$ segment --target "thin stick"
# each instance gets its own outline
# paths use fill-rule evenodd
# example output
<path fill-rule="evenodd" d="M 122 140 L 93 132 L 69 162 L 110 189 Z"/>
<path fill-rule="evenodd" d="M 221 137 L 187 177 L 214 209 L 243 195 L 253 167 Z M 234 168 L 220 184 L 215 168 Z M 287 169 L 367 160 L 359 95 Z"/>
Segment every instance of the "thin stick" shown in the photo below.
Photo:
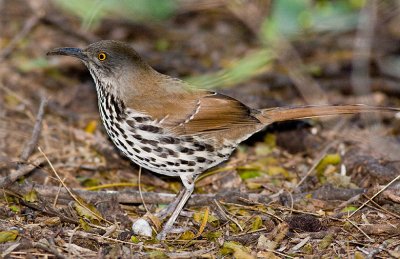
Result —
<path fill-rule="evenodd" d="M 42 122 L 44 117 L 45 109 L 46 106 L 48 101 L 46 97 L 42 97 L 38 112 L 36 118 L 34 127 L 32 133 L 31 138 L 27 144 L 26 145 L 19 158 L 23 161 L 27 161 L 29 157 L 33 152 L 38 143 L 42 127 Z"/>
<path fill-rule="evenodd" d="M 239 223 L 232 217 L 227 214 L 226 211 L 225 211 L 217 200 L 214 200 L 214 202 L 219 209 L 220 211 L 223 215 L 225 217 L 239 227 L 239 228 L 243 233 L 243 229 Z"/>
<path fill-rule="evenodd" d="M 400 174 L 391 181 L 375 194 L 369 199 L 365 202 L 359 207 L 348 216 L 348 218 L 350 218 L 357 212 L 361 209 L 368 203 L 372 200 L 396 181 L 400 179 Z"/>
<path fill-rule="evenodd" d="M 0 188 L 6 188 L 12 184 L 19 179 L 19 178 L 28 174 L 31 172 L 41 164 L 45 162 L 46 160 L 42 158 L 39 158 L 31 164 L 28 164 L 9 174 L 8 176 L 0 178 Z"/>
<path fill-rule="evenodd" d="M 42 17 L 37 14 L 33 14 L 28 20 L 27 19 L 21 31 L 14 36 L 14 37 L 9 43 L 0 53 L 0 61 L 1 61 L 9 55 L 10 55 L 16 46 L 25 36 L 29 34 L 29 33 L 38 23 Z"/>
<path fill-rule="evenodd" d="M 355 227 L 365 236 L 371 241 L 374 240 L 366 234 L 361 228 L 360 229 L 358 225 L 357 227 L 357 224 L 353 222 L 349 219 L 346 220 L 353 225 Z"/>
<path fill-rule="evenodd" d="M 320 155 L 315 161 L 312 166 L 308 171 L 298 183 L 292 191 L 298 188 L 305 180 L 315 169 L 321 161 L 326 155 L 328 151 L 331 147 L 337 143 L 337 141 L 335 141 L 325 147 L 322 151 Z"/>

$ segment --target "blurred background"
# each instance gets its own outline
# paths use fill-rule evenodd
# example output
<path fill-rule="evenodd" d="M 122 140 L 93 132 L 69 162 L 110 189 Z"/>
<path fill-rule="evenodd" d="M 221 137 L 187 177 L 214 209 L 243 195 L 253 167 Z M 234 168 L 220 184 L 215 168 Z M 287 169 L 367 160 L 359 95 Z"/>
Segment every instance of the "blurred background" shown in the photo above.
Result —
<path fill-rule="evenodd" d="M 0 172 L 7 174 L 10 164 L 21 163 L 21 152 L 29 140 L 41 99 L 49 98 L 39 144 L 70 187 L 84 188 L 122 182 L 131 189 L 137 186 L 137 167 L 119 155 L 107 138 L 99 119 L 94 83 L 84 65 L 68 57 L 46 57 L 46 52 L 55 47 L 84 47 L 103 38 L 128 42 L 157 71 L 186 80 L 200 88 L 213 89 L 238 99 L 253 108 L 315 104 L 336 104 L 359 103 L 374 105 L 400 107 L 400 2 L 371 0 L 182 0 L 52 0 L 0 0 Z M 292 193 L 305 193 L 329 184 L 341 188 L 369 188 L 378 184 L 385 184 L 399 174 L 400 134 L 400 120 L 389 114 L 374 116 L 356 116 L 348 120 L 336 119 L 282 123 L 271 126 L 242 145 L 229 162 L 221 167 L 218 174 L 211 173 L 202 178 L 198 185 L 197 192 L 212 192 L 230 189 L 254 192 L 270 195 L 286 190 Z M 144 191 L 177 191 L 180 183 L 145 172 L 142 178 Z M 34 182 L 58 186 L 58 182 L 49 176 L 49 169 L 44 165 L 31 176 Z M 29 160 L 34 161 L 42 155 L 35 149 Z M 143 210 L 130 211 L 131 217 L 137 217 Z M 313 165 L 319 165 L 323 162 L 316 172 L 308 172 Z M 319 207 L 310 205 L 308 209 L 317 211 Z M 121 185 L 116 184 L 113 188 L 120 191 Z M 303 179 L 307 172 L 312 176 Z"/>

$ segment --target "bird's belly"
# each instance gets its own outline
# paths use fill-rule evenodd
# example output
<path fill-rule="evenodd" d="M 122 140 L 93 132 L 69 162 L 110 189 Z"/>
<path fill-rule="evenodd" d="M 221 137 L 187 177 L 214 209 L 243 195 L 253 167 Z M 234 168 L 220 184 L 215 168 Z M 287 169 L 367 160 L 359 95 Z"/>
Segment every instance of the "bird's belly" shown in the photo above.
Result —
<path fill-rule="evenodd" d="M 157 123 L 142 114 L 129 114 L 126 119 L 118 121 L 116 117 L 106 116 L 100 112 L 106 130 L 111 139 L 121 152 L 137 164 L 147 169 L 157 173 L 172 176 L 178 176 L 182 174 L 199 174 L 227 159 L 235 148 L 231 145 L 224 145 L 218 148 L 214 147 L 213 141 L 208 139 L 207 141 L 195 136 L 176 136 L 169 134 Z"/>

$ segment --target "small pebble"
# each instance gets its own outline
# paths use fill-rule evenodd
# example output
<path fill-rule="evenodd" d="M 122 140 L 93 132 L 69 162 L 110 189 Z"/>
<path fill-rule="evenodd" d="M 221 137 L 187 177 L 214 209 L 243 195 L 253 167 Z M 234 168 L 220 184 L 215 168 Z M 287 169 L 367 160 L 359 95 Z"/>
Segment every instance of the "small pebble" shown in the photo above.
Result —
<path fill-rule="evenodd" d="M 150 225 L 146 220 L 142 219 L 139 219 L 132 224 L 132 228 L 133 232 L 137 235 L 149 237 L 153 236 L 152 235 L 152 229 Z"/>

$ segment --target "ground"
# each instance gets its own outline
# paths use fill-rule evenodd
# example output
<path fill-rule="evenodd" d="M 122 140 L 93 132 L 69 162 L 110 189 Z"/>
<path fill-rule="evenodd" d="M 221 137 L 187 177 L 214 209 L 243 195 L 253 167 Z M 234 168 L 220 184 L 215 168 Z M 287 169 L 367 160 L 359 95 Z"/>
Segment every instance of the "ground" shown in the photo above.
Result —
<path fill-rule="evenodd" d="M 65 46 L 82 47 L 100 39 L 114 39 L 128 42 L 158 71 L 187 80 L 200 87 L 211 88 L 238 99 L 253 108 L 329 103 L 333 104 L 362 103 L 381 106 L 400 107 L 399 60 L 400 42 L 398 6 L 393 3 L 377 4 L 375 0 L 357 10 L 359 21 L 352 27 L 335 31 L 304 31 L 299 35 L 288 37 L 280 35 L 266 41 L 259 32 L 265 18 L 272 15 L 272 1 L 249 1 L 241 6 L 228 1 L 185 1 L 163 20 L 129 19 L 111 12 L 91 23 L 78 17 L 59 5 L 60 1 L 2 1 L 0 5 L 0 182 L 2 193 L 0 212 L 0 257 L 18 258 L 71 257 L 97 258 L 162 257 L 230 257 L 243 258 L 266 257 L 317 257 L 400 258 L 400 185 L 395 180 L 400 177 L 400 121 L 397 113 L 384 113 L 276 123 L 244 142 L 227 162 L 202 174 L 196 184 L 196 191 L 175 224 L 182 232 L 169 235 L 167 240 L 161 242 L 154 239 L 162 224 L 153 214 L 166 206 L 181 187 L 179 179 L 165 177 L 140 169 L 117 152 L 100 123 L 94 84 L 84 65 L 67 57 L 48 58 L 45 53 L 53 48 Z M 152 237 L 144 237 L 131 232 L 132 221 L 145 217 L 153 227 Z"/>

